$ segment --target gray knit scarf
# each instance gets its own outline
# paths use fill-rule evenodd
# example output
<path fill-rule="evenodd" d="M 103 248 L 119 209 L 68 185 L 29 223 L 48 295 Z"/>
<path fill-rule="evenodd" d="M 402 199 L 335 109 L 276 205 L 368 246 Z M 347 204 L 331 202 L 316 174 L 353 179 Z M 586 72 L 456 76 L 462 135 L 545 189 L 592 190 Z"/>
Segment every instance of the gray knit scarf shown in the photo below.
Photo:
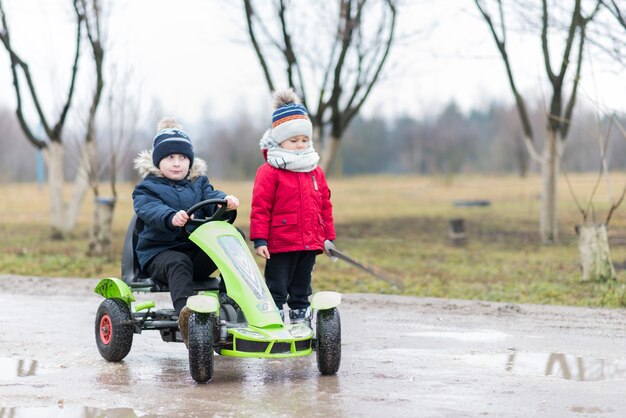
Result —
<path fill-rule="evenodd" d="M 276 168 L 296 172 L 310 172 L 316 168 L 320 158 L 318 154 L 314 149 L 311 141 L 309 147 L 302 151 L 294 151 L 281 148 L 273 139 L 270 134 L 270 130 L 267 130 L 260 142 L 260 147 L 267 150 L 267 162 L 272 166 Z"/>

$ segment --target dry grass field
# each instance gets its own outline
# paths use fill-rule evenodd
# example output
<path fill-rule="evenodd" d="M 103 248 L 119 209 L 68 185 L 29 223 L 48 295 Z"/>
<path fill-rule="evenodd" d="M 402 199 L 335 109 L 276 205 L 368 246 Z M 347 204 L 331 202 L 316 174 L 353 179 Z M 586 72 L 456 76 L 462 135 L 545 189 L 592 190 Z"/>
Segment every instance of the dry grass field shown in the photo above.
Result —
<path fill-rule="evenodd" d="M 594 306 L 626 306 L 625 273 L 618 269 L 618 280 L 610 283 L 585 282 L 581 280 L 574 226 L 583 220 L 563 176 L 559 184 L 559 214 L 560 242 L 550 246 L 541 245 L 538 232 L 540 177 L 532 177 L 463 175 L 454 177 L 376 176 L 330 179 L 338 239 L 337 247 L 357 259 L 378 267 L 403 283 L 401 288 L 370 276 L 340 261 L 333 263 L 325 257 L 319 257 L 314 277 L 315 290 L 334 289 L 344 292 L 369 292 L 530 303 Z M 82 277 L 119 276 L 120 254 L 126 226 L 132 214 L 132 184 L 119 184 L 119 198 L 114 221 L 115 247 L 111 259 L 87 258 L 88 229 L 93 208 L 91 195 L 86 201 L 75 234 L 66 241 L 50 240 L 48 191 L 33 184 L 1 184 L 2 199 L 0 215 L 0 274 Z M 614 264 L 621 265 L 626 261 L 626 203 L 613 214 L 609 230 Z M 238 196 L 241 204 L 236 225 L 247 232 L 252 183 L 214 180 L 215 187 Z M 610 194 L 617 198 L 626 183 L 626 174 L 613 174 L 610 179 L 611 193 L 603 180 L 594 197 L 595 219 L 600 222 L 606 218 Z M 596 174 L 570 175 L 570 182 L 579 201 L 586 204 L 597 179 Z M 453 246 L 448 240 L 448 225 L 451 218 L 464 218 L 468 240 L 465 246 Z M 490 200 L 488 207 L 462 207 L 453 205 L 456 200 Z"/>

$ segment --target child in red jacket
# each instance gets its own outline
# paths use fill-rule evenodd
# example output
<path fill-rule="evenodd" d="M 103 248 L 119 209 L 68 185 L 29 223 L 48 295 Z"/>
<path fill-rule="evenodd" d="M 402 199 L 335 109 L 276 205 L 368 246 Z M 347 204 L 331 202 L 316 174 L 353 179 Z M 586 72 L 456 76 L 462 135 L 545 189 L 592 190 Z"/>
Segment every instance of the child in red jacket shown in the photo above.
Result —
<path fill-rule="evenodd" d="M 275 105 L 272 120 L 272 128 L 266 132 L 259 144 L 267 161 L 257 171 L 253 190 L 250 231 L 250 238 L 254 243 L 256 254 L 266 259 L 265 274 L 266 282 L 276 304 L 284 318 L 283 306 L 286 302 L 290 309 L 289 315 L 291 323 L 310 322 L 310 303 L 312 272 L 317 255 L 323 252 L 336 239 L 329 190 L 324 173 L 318 165 L 319 157 L 312 144 L 312 125 L 305 107 L 301 105 L 294 91 L 290 89 L 274 93 Z"/>

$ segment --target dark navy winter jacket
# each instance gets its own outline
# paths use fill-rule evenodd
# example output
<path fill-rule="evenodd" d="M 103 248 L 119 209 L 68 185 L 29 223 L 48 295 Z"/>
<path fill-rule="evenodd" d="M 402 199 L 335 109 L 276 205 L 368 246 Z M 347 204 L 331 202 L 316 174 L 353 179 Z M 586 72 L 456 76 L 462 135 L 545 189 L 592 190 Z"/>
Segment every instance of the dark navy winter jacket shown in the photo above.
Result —
<path fill-rule="evenodd" d="M 196 165 L 198 161 L 194 161 L 190 176 L 186 179 L 178 181 L 173 181 L 161 176 L 157 168 L 140 171 L 145 176 L 144 180 L 137 184 L 133 192 L 133 199 L 134 209 L 137 215 L 145 224 L 143 231 L 139 234 L 136 251 L 139 262 L 143 270 L 153 257 L 166 250 L 191 248 L 194 244 L 183 234 L 182 229 L 172 226 L 172 219 L 176 212 L 188 209 L 195 204 L 205 199 L 222 199 L 227 195 L 223 192 L 214 189 L 202 169 L 199 174 Z M 208 207 L 204 211 L 200 210 L 194 214 L 195 218 L 210 216 L 216 209 Z M 200 159 L 201 168 L 204 163 Z"/>

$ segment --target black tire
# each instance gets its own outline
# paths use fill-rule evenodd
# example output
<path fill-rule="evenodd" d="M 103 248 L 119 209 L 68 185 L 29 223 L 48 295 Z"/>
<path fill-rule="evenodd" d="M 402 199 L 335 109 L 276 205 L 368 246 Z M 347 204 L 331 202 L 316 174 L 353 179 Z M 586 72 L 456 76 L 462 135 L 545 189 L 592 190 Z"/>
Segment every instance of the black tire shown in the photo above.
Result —
<path fill-rule="evenodd" d="M 236 310 L 232 305 L 228 304 L 223 304 L 221 307 L 223 311 L 225 320 L 231 322 L 236 322 L 238 317 L 237 311 Z"/>
<path fill-rule="evenodd" d="M 95 335 L 97 347 L 102 357 L 108 361 L 113 362 L 118 362 L 125 358 L 131 350 L 134 331 L 133 333 L 132 318 L 130 308 L 126 303 L 118 299 L 105 299 L 98 308 L 95 323 Z"/>
<path fill-rule="evenodd" d="M 322 375 L 335 375 L 339 369 L 341 360 L 341 322 L 339 312 L 336 308 L 326 310 L 321 310 L 317 312 L 316 336 L 317 336 L 317 365 L 319 370 Z"/>
<path fill-rule="evenodd" d="M 198 383 L 205 383 L 211 380 L 213 373 L 214 351 L 213 345 L 214 343 L 214 331 L 216 323 L 216 316 L 212 314 L 193 313 L 189 319 L 189 356 L 190 372 L 193 379 Z"/>

